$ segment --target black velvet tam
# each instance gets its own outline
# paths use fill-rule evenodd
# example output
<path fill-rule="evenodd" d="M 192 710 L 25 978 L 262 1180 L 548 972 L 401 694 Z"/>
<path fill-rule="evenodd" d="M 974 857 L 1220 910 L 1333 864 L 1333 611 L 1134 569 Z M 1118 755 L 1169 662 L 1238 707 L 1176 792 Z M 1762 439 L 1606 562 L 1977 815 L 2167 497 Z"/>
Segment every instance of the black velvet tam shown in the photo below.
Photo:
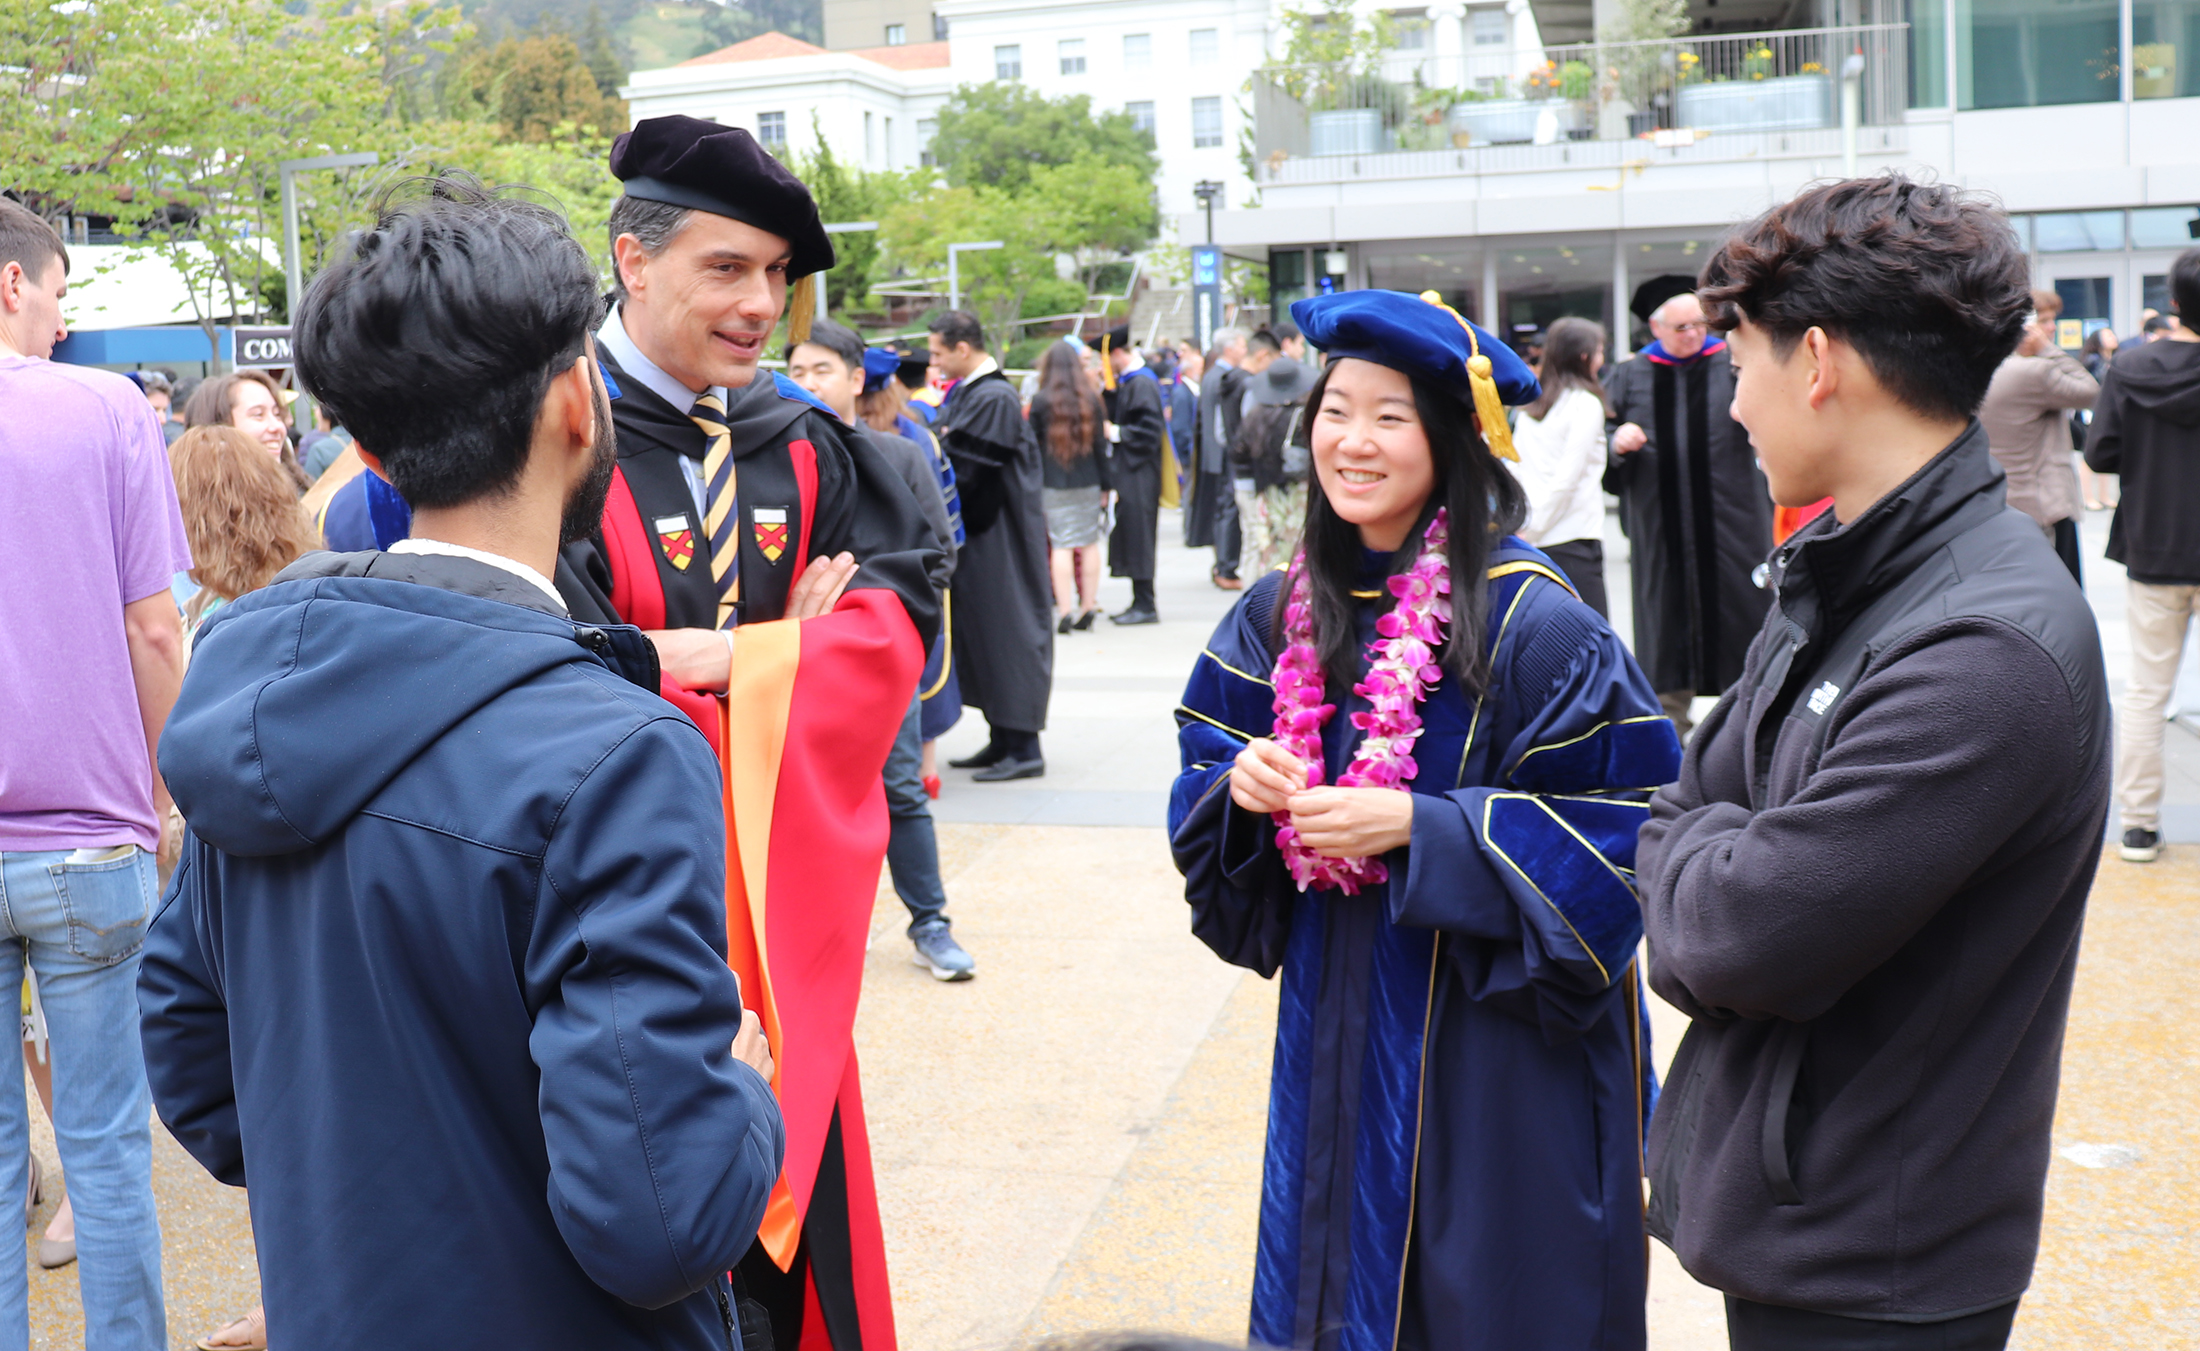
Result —
<path fill-rule="evenodd" d="M 836 259 L 831 237 L 824 231 L 817 206 L 808 188 L 746 131 L 687 116 L 673 115 L 646 119 L 615 139 L 608 164 L 613 175 L 623 181 L 625 195 L 720 214 L 782 237 L 790 245 L 789 277 L 796 278 L 830 269 Z"/>

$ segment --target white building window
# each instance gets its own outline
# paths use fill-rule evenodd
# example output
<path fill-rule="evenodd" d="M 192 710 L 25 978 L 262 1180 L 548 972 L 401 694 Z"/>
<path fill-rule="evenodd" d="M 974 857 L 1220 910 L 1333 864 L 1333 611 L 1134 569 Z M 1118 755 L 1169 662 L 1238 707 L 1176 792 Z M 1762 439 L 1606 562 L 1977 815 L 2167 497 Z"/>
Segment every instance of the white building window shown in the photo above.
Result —
<path fill-rule="evenodd" d="M 1211 64 L 1219 61 L 1219 30 L 1213 28 L 1193 29 L 1190 34 L 1189 51 L 1190 61 L 1194 64 Z"/>
<path fill-rule="evenodd" d="M 1123 65 L 1129 69 L 1149 68 L 1152 63 L 1152 35 L 1148 33 L 1126 34 L 1123 39 Z"/>
<path fill-rule="evenodd" d="M 1125 111 L 1130 118 L 1136 130 L 1144 134 L 1150 139 L 1154 136 L 1156 128 L 1155 104 L 1151 101 L 1133 101 L 1125 104 Z"/>
<path fill-rule="evenodd" d="M 997 80 L 1020 80 L 1022 73 L 1020 45 L 997 45 L 994 49 L 994 58 Z"/>
<path fill-rule="evenodd" d="M 895 156 L 894 119 L 891 115 L 883 118 L 882 141 L 883 156 L 887 167 L 892 168 Z"/>
<path fill-rule="evenodd" d="M 874 163 L 876 159 L 876 144 L 874 114 L 870 111 L 865 111 L 863 115 L 864 135 L 864 151 L 866 164 Z"/>
<path fill-rule="evenodd" d="M 1395 49 L 1404 52 L 1418 52 L 1427 50 L 1431 45 L 1430 24 L 1426 9 L 1396 10 L 1391 12 Z"/>
<path fill-rule="evenodd" d="M 766 111 L 758 114 L 757 139 L 762 145 L 773 150 L 784 150 L 787 141 L 786 128 L 786 114 L 782 111 Z"/>
<path fill-rule="evenodd" d="M 1086 69 L 1085 41 L 1081 39 L 1063 39 L 1058 42 L 1059 74 L 1066 76 L 1083 75 Z"/>
<path fill-rule="evenodd" d="M 935 13 L 932 17 L 933 41 L 948 41 L 948 21 L 942 16 Z"/>
<path fill-rule="evenodd" d="M 916 131 L 919 144 L 919 161 L 922 166 L 928 168 L 936 166 L 932 145 L 937 129 L 937 119 L 919 119 L 916 124 Z"/>
<path fill-rule="evenodd" d="M 1223 145 L 1222 100 L 1218 96 L 1192 99 L 1193 144 L 1195 148 L 1219 147 Z"/>
<path fill-rule="evenodd" d="M 1477 8 L 1470 11 L 1472 42 L 1475 47 L 1503 47 L 1509 45 L 1509 25 L 1507 13 L 1502 8 Z"/>
<path fill-rule="evenodd" d="M 902 24 L 887 24 L 885 28 L 885 44 L 891 46 L 905 45 L 907 40 L 906 35 L 906 26 Z"/>

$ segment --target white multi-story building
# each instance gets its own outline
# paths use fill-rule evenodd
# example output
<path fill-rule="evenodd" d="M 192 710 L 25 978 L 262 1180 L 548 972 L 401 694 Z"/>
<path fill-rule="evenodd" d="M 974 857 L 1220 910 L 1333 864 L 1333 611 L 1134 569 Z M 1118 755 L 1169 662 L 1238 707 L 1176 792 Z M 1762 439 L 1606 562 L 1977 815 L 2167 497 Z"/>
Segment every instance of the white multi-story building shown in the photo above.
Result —
<path fill-rule="evenodd" d="M 1803 21 L 1844 19 L 1845 27 L 1769 29 L 1778 18 L 1760 14 L 1742 31 L 1702 31 L 1737 7 L 1696 0 L 1699 36 L 1631 47 L 1548 46 L 1537 79 L 1488 84 L 1473 62 L 1407 72 L 1395 60 L 1355 73 L 1296 71 L 1254 76 L 1258 208 L 1217 213 L 1215 236 L 1232 256 L 1266 262 L 1278 305 L 1318 289 L 1371 287 L 1442 291 L 1451 303 L 1503 332 L 1542 327 L 1565 313 L 1599 319 L 1625 337 L 1628 296 L 1651 276 L 1696 273 L 1727 228 L 1822 178 L 1896 168 L 1997 195 L 2034 259 L 2035 282 L 2063 297 L 2067 342 L 2105 325 L 2130 335 L 2145 309 L 2165 310 L 2164 277 L 2175 254 L 2200 240 L 2200 63 L 2176 48 L 2200 32 L 2192 8 L 2163 0 L 1838 0 Z M 1857 117 L 1852 161 L 1843 127 L 1844 70 L 1853 71 Z M 1189 212 L 1179 222 L 1184 237 L 1205 225 Z"/>
<path fill-rule="evenodd" d="M 1270 27 L 1270 0 L 939 0 L 937 8 L 948 27 L 952 74 L 956 85 L 1015 80 L 1048 97 L 1088 96 L 1096 111 L 1124 111 L 1152 136 L 1160 163 L 1156 197 L 1166 213 L 1194 209 L 1193 185 L 1205 179 L 1226 184 L 1219 205 L 1244 203 L 1252 190 L 1241 164 L 1241 139 L 1248 110 L 1243 95 L 1246 73 L 1262 61 Z"/>
<path fill-rule="evenodd" d="M 2145 308 L 2161 309 L 2168 262 L 2200 231 L 2200 59 L 2178 50 L 2200 34 L 2200 0 L 1694 0 L 1691 37 L 1623 46 L 1590 43 L 1591 15 L 1607 21 L 1626 0 L 1496 0 L 1389 9 L 1396 49 L 1337 67 L 1278 68 L 1289 0 L 936 0 L 945 43 L 828 53 L 773 34 L 667 71 L 638 72 L 625 93 L 637 118 L 674 110 L 710 116 L 804 148 L 812 112 L 838 151 L 883 166 L 917 164 L 937 106 L 956 86 L 1013 79 L 1049 96 L 1086 94 L 1098 110 L 1124 109 L 1152 131 L 1161 162 L 1156 196 L 1180 243 L 1200 241 L 1207 227 L 1193 185 L 1220 182 L 1214 237 L 1231 255 L 1266 265 L 1276 302 L 1339 286 L 1434 290 L 1501 331 L 1540 328 L 1564 313 L 1601 319 L 1625 351 L 1631 291 L 1654 275 L 1695 273 L 1728 227 L 1821 177 L 1895 167 L 1997 194 L 2079 334 L 2104 325 L 2129 334 Z"/>
<path fill-rule="evenodd" d="M 774 31 L 672 67 L 634 72 L 620 92 L 635 119 L 680 113 L 745 128 L 766 145 L 795 156 L 811 153 L 822 136 L 842 161 L 870 169 L 908 170 L 922 164 L 935 124 L 933 120 L 953 86 L 947 42 L 925 42 L 832 52 Z"/>
<path fill-rule="evenodd" d="M 1222 183 L 1217 209 L 1251 205 L 1256 185 L 1246 169 L 1256 108 L 1248 77 L 1281 43 L 1283 0 L 937 0 L 931 11 L 947 41 L 828 51 L 773 33 L 662 70 L 638 71 L 621 91 L 636 118 L 679 112 L 746 127 L 766 141 L 799 153 L 813 145 L 812 119 L 845 158 L 863 144 L 868 165 L 898 168 L 918 164 L 938 106 L 954 87 L 1014 80 L 1047 97 L 1087 96 L 1097 112 L 1123 111 L 1152 136 L 1160 163 L 1155 192 L 1165 214 L 1195 209 L 1195 183 Z M 1524 73 L 1542 59 L 1535 14 L 1527 0 L 1498 0 L 1472 5 L 1454 3 L 1392 12 L 1401 63 L 1437 68 L 1476 56 L 1483 80 Z"/>

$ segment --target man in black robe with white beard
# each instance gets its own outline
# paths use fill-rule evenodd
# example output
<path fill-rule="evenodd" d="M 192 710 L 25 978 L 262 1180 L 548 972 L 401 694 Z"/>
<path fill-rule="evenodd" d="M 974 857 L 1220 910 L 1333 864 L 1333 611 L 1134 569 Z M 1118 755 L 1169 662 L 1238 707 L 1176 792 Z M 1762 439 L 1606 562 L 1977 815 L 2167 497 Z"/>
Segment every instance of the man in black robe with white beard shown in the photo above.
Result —
<path fill-rule="evenodd" d="M 1613 367 L 1605 378 L 1612 408 L 1611 458 L 1602 484 L 1620 498 L 1622 523 L 1630 542 L 1635 656 L 1684 739 L 1693 725 L 1688 705 L 1697 694 L 1719 694 L 1740 675 L 1748 645 L 1762 624 L 1771 599 L 1755 575 L 1772 549 L 1772 501 L 1746 432 L 1730 416 L 1735 379 L 1724 339 L 1712 337 L 1696 296 L 1684 291 L 1665 298 L 1647 316 L 1655 340 L 1632 360 Z"/>
<path fill-rule="evenodd" d="M 1054 614 L 1039 448 L 1025 419 L 1020 397 L 988 351 L 976 316 L 958 309 L 934 318 L 927 334 L 934 367 L 956 381 L 941 408 L 937 429 L 956 474 L 966 535 L 950 592 L 952 656 L 965 705 L 979 708 L 989 724 L 990 740 L 982 751 L 949 764 L 978 771 L 972 778 L 987 782 L 1039 777 L 1045 772 L 1039 741 L 1051 690 Z"/>

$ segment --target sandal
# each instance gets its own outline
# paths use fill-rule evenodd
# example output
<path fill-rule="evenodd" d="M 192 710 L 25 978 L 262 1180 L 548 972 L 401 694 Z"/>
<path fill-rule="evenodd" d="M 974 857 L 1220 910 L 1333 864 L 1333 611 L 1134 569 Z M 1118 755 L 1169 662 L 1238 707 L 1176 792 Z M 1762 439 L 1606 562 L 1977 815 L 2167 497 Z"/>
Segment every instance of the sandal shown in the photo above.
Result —
<path fill-rule="evenodd" d="M 196 1339 L 193 1344 L 200 1351 L 266 1351 L 267 1345 L 264 1304 L 223 1327 Z M 216 1340 L 229 1337 L 233 1334 L 241 1336 L 246 1340 Z"/>

